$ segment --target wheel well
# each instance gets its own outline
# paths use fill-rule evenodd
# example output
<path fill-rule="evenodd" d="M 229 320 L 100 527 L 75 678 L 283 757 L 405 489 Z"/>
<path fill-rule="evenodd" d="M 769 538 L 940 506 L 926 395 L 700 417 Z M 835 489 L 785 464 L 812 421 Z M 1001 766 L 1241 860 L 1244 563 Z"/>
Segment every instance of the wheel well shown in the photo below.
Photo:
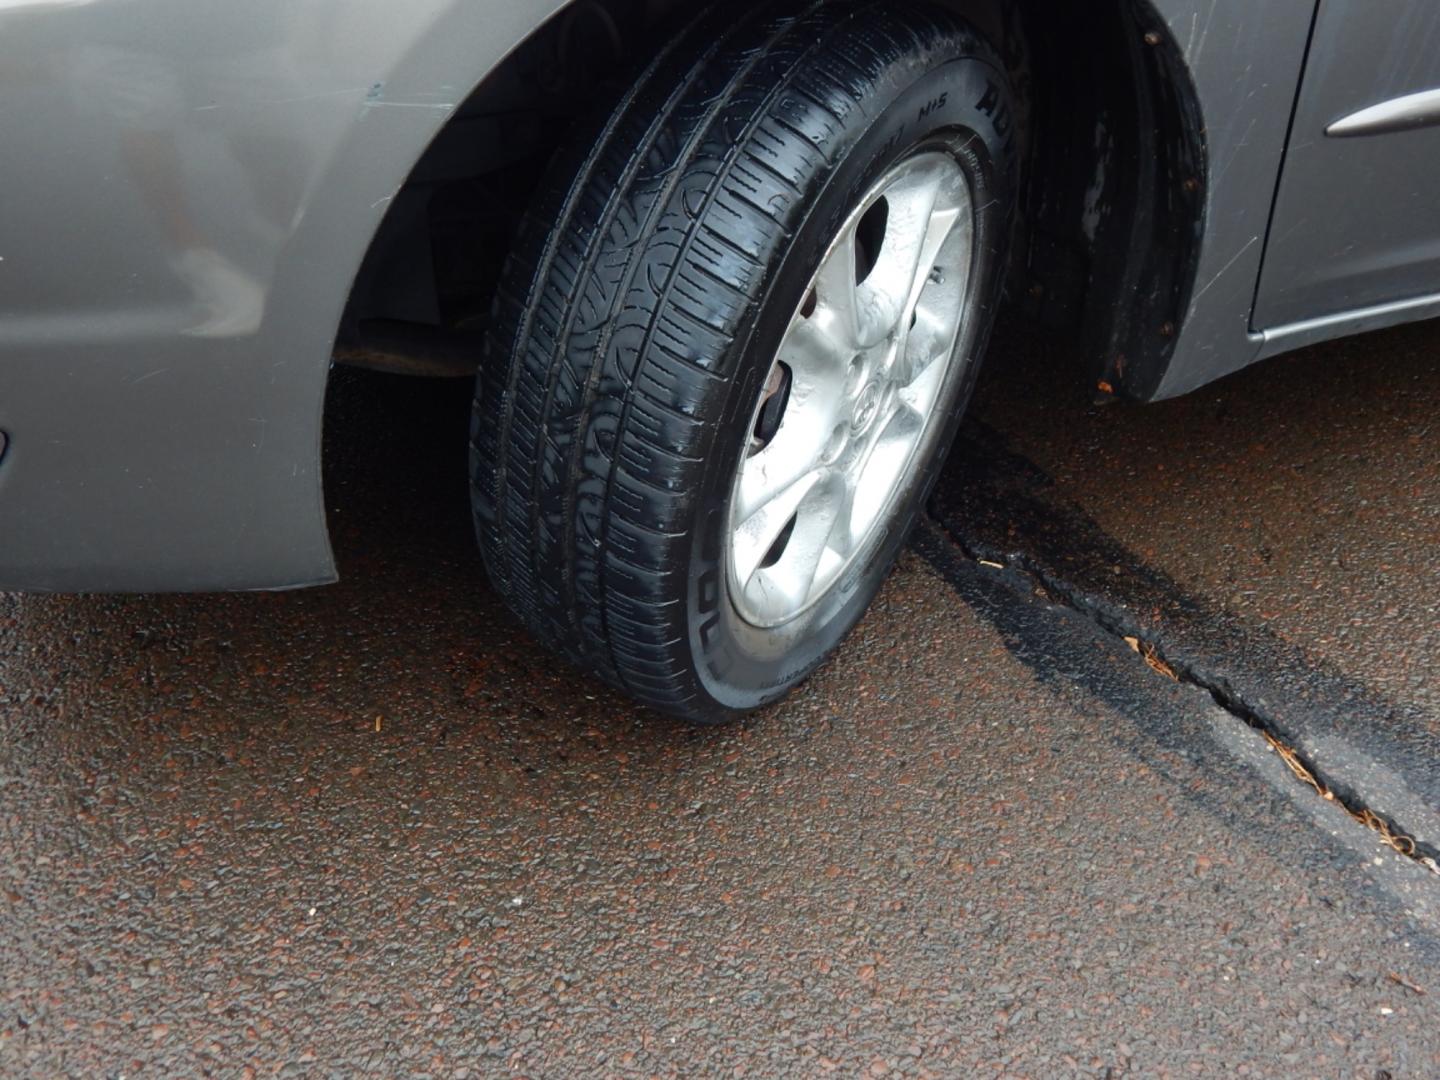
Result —
<path fill-rule="evenodd" d="M 484 78 L 434 140 L 393 201 L 358 274 L 339 333 L 336 357 L 345 362 L 405 373 L 440 375 L 473 373 L 477 357 L 476 336 L 483 329 L 515 230 L 552 156 L 580 117 L 590 111 L 599 97 L 618 97 L 630 74 L 658 49 L 672 12 L 686 9 L 685 0 L 573 0 Z"/>
<path fill-rule="evenodd" d="M 1203 231 L 1207 159 L 1199 100 L 1180 46 L 1149 0 L 1117 0 L 1081 5 L 1022 0 L 1016 7 L 1026 58 L 1017 78 L 1028 106 L 1026 176 L 1021 209 L 1023 235 L 1017 249 L 1014 292 L 1019 303 L 1043 323 L 1077 334 L 1088 372 L 1102 391 L 1145 400 L 1155 393 L 1171 357 L 1193 290 Z"/>
<path fill-rule="evenodd" d="M 1010 292 L 1013 301 L 1042 322 L 1079 338 L 1093 380 L 1116 393 L 1146 399 L 1163 376 L 1193 285 L 1203 221 L 1205 152 L 1198 103 L 1180 48 L 1148 0 L 1109 0 L 1081 6 L 1040 0 L 940 0 L 975 22 L 1002 51 L 1023 104 L 1018 123 L 1025 164 Z M 627 74 L 652 55 L 671 20 L 690 8 L 684 0 L 574 0 L 484 79 L 432 144 L 392 203 L 356 281 L 340 333 L 339 359 L 420 374 L 463 374 L 473 371 L 486 315 L 517 223 L 553 152 L 599 97 L 617 94 Z"/>

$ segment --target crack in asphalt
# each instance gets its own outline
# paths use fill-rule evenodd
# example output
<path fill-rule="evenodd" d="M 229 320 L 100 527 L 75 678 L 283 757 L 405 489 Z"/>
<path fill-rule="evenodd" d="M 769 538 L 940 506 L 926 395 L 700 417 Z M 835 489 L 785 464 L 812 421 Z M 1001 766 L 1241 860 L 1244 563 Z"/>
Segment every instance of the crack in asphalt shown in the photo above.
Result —
<path fill-rule="evenodd" d="M 1352 786 L 1329 774 L 1309 757 L 1285 740 L 1282 726 L 1269 711 L 1246 700 L 1223 675 L 1168 652 L 1163 641 L 1122 608 L 1094 597 L 1060 578 L 1023 553 L 982 554 L 961 535 L 934 517 L 926 516 L 926 527 L 937 530 L 968 559 L 982 566 L 1019 573 L 1045 598 L 1082 616 L 1106 634 L 1125 643 L 1156 674 L 1207 692 L 1218 707 L 1260 734 L 1285 763 L 1297 780 L 1312 788 L 1319 797 L 1344 809 L 1350 816 L 1377 833 L 1388 848 L 1440 876 L 1440 849 L 1407 833 L 1398 822 L 1368 806 Z"/>

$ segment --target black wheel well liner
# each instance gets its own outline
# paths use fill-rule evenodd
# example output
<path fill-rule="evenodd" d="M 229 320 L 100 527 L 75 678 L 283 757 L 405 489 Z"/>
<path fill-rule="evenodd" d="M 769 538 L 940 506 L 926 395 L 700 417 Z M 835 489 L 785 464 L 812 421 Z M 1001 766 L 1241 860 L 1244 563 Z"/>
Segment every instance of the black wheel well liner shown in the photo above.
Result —
<path fill-rule="evenodd" d="M 1150 0 L 1118 0 L 1082 5 L 1023 0 L 1016 6 L 1026 54 L 1018 76 L 1027 106 L 1026 173 L 1021 210 L 1023 234 L 1013 292 L 1034 318 L 1076 334 L 1090 378 L 1101 392 L 1145 400 L 1154 396 L 1172 356 L 1193 291 L 1204 229 L 1207 155 L 1199 98 L 1182 50 Z"/>

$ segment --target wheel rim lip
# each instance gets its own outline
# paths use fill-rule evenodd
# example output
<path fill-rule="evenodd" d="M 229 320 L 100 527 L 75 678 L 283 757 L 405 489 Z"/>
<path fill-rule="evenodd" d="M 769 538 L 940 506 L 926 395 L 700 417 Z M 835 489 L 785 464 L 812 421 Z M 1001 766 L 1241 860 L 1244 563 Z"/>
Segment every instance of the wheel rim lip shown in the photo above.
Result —
<path fill-rule="evenodd" d="M 948 292 L 954 311 L 946 326 L 938 354 L 925 367 L 938 366 L 936 389 L 926 409 L 920 429 L 915 431 L 898 466 L 891 469 L 892 483 L 877 507 L 873 504 L 863 531 L 839 566 L 831 564 L 823 574 L 817 573 L 800 602 L 758 603 L 751 594 L 760 578 L 760 569 L 743 582 L 736 558 L 742 487 L 752 456 L 744 451 L 731 486 L 723 556 L 732 604 L 742 620 L 762 630 L 778 630 L 812 611 L 846 580 L 855 566 L 867 562 L 889 531 L 885 528 L 899 498 L 918 473 L 923 453 L 942 417 L 942 406 L 959 365 L 959 347 L 966 324 L 974 278 L 975 238 L 978 226 L 974 193 L 969 176 L 959 163 L 958 140 L 940 139 L 919 146 L 889 168 L 859 200 L 830 244 L 789 322 L 769 372 L 780 363 L 780 354 L 808 305 L 813 304 L 820 276 L 865 216 L 882 198 L 886 198 L 923 159 L 944 159 L 958 184 L 959 205 L 940 252 L 951 252 L 958 235 L 963 235 L 967 257 L 954 268 L 963 278 Z M 928 287 L 918 284 L 930 275 L 932 266 L 918 266 L 912 285 L 916 299 L 899 313 L 902 323 L 926 306 Z M 876 447 L 872 446 L 857 470 L 856 489 L 863 483 Z M 747 439 L 755 433 L 766 399 L 762 394 L 747 429 Z M 873 427 L 891 424 L 896 414 L 892 413 L 879 422 L 872 418 L 856 438 L 866 437 Z M 900 334 L 901 349 L 908 347 L 909 328 Z M 868 394 L 875 384 L 862 381 L 860 394 Z M 881 392 L 881 414 L 887 409 L 887 389 Z M 884 342 L 866 347 L 870 352 L 885 347 Z"/>

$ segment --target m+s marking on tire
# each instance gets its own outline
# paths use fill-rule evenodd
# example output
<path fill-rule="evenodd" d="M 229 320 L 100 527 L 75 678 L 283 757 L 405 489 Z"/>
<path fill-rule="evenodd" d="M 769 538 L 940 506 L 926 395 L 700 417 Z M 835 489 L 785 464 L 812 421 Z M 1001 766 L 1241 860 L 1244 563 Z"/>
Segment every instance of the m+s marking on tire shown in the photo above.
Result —
<path fill-rule="evenodd" d="M 945 107 L 948 103 L 948 92 L 940 95 L 923 106 L 919 114 L 919 120 L 923 122 L 930 115 Z"/>

